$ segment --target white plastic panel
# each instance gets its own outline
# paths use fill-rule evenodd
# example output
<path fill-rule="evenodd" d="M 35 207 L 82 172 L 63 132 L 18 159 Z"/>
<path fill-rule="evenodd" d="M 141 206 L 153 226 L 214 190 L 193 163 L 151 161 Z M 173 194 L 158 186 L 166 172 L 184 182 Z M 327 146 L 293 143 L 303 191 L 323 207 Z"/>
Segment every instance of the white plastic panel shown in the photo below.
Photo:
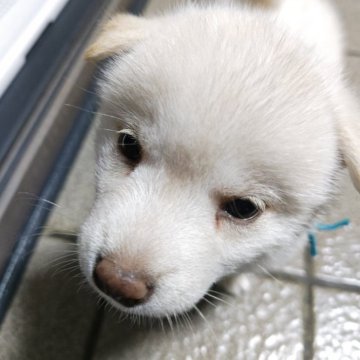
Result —
<path fill-rule="evenodd" d="M 8 0 L 1 0 L 0 7 L 2 14 L 0 20 L 0 98 L 6 89 L 25 62 L 26 56 L 28 52 L 50 22 L 56 19 L 58 15 L 68 1 L 69 0 L 17 0 L 12 2 L 11 7 Z"/>

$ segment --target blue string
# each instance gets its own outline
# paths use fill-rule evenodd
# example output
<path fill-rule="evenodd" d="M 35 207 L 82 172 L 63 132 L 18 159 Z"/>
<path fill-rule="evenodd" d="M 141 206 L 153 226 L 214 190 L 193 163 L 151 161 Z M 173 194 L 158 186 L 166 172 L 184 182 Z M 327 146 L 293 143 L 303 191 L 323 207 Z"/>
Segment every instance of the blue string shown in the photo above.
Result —
<path fill-rule="evenodd" d="M 332 224 L 316 224 L 315 226 L 317 230 L 322 231 L 333 231 L 343 227 L 349 225 L 350 221 L 348 218 L 346 218 L 342 220 Z"/>
<path fill-rule="evenodd" d="M 317 224 L 315 225 L 315 229 L 319 231 L 334 231 L 350 224 L 350 219 L 346 218 L 342 220 L 332 224 Z M 310 255 L 313 257 L 317 255 L 318 251 L 317 250 L 317 238 L 315 233 L 313 232 L 309 232 L 308 237 L 310 251 Z"/>
<path fill-rule="evenodd" d="M 310 247 L 310 255 L 313 257 L 317 255 L 317 239 L 315 235 L 316 234 L 310 233 L 308 235 L 308 239 Z"/>

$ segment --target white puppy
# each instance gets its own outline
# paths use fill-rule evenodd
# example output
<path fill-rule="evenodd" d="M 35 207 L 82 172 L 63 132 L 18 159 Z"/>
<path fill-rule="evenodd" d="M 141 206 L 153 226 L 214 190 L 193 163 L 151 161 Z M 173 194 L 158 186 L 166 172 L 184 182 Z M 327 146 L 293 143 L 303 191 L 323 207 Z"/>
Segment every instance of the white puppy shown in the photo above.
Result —
<path fill-rule="evenodd" d="M 333 9 L 323 0 L 263 1 L 256 4 L 185 6 L 170 14 L 148 19 L 119 14 L 110 21 L 88 52 L 88 57 L 95 60 L 108 58 L 100 88 L 102 121 L 110 131 L 100 131 L 97 170 L 97 196 L 92 212 L 83 226 L 80 242 L 80 262 L 86 277 L 113 305 L 129 313 L 151 316 L 165 316 L 188 310 L 204 296 L 213 283 L 247 263 L 283 258 L 306 240 L 307 233 L 335 192 L 343 164 L 347 165 L 356 186 L 360 188 L 360 145 L 359 112 L 342 77 L 343 59 L 341 31 Z"/>

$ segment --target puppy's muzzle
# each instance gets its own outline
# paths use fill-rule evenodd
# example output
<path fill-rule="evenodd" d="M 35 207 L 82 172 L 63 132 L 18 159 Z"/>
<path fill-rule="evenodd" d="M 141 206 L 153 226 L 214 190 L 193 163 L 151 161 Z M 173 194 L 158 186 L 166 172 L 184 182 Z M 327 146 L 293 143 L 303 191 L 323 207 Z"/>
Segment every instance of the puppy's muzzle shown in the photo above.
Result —
<path fill-rule="evenodd" d="M 121 304 L 126 307 L 133 307 L 141 304 L 147 301 L 153 292 L 154 286 L 152 282 L 145 276 L 132 271 L 125 270 L 120 267 L 110 258 L 99 258 L 95 267 L 93 275 L 94 281 L 97 287 L 104 293 Z"/>

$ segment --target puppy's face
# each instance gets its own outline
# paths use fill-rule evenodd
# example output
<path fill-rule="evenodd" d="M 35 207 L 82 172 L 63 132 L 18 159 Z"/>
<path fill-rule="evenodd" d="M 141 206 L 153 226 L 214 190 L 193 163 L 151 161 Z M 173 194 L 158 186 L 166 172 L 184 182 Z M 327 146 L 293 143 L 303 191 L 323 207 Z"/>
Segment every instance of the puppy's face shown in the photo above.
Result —
<path fill-rule="evenodd" d="M 99 144 L 97 168 L 97 197 L 92 211 L 82 229 L 80 245 L 80 259 L 82 268 L 89 281 L 115 306 L 129 313 L 151 316 L 164 316 L 188 310 L 202 298 L 213 283 L 242 265 L 254 261 L 279 258 L 301 244 L 309 226 L 325 205 L 333 191 L 339 168 L 339 149 L 333 110 L 329 104 L 325 81 L 308 56 L 282 34 L 282 41 L 265 27 L 262 32 L 250 31 L 246 35 L 236 26 L 229 33 L 228 28 L 231 18 L 219 21 L 215 30 L 205 17 L 198 16 L 196 31 L 190 32 L 188 25 L 196 19 L 178 18 L 176 28 L 165 24 L 151 39 L 143 39 L 127 53 L 113 58 L 106 68 L 101 86 L 102 116 L 99 132 Z"/>

